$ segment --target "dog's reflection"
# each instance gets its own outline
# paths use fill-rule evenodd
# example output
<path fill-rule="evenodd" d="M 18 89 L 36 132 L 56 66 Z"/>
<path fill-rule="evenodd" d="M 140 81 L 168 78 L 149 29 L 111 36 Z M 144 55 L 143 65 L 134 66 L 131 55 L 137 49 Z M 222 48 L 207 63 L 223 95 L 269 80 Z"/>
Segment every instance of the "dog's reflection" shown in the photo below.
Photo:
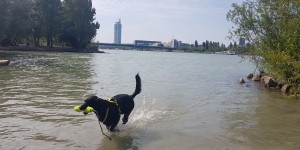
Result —
<path fill-rule="evenodd" d="M 99 150 L 138 150 L 138 147 L 133 143 L 134 137 L 128 133 L 120 131 L 122 132 L 118 133 L 115 133 L 110 135 L 110 138 L 111 136 L 112 140 L 110 140 L 107 138 L 105 136 L 104 140 L 103 138 L 98 149 Z"/>

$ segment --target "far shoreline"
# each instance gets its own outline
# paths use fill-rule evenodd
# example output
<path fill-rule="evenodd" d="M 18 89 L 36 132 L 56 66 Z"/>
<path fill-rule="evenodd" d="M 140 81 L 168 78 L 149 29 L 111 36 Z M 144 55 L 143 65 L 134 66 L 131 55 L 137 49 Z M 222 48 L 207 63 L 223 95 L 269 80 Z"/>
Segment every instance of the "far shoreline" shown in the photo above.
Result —
<path fill-rule="evenodd" d="M 32 51 L 49 52 L 66 52 L 83 53 L 106 53 L 103 51 L 99 51 L 98 48 L 87 48 L 82 50 L 74 49 L 76 48 L 66 47 L 57 47 L 39 46 L 15 46 L 1 47 L 0 45 L 0 51 L 28 51 L 28 52 Z"/>

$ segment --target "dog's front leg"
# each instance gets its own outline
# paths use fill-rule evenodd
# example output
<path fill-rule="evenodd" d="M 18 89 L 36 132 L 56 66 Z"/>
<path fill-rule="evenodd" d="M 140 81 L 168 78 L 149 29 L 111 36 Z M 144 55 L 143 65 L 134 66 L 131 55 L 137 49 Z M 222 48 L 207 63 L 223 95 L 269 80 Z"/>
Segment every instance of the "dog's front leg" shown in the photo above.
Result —
<path fill-rule="evenodd" d="M 130 115 L 124 114 L 123 118 L 122 119 L 123 124 L 126 124 L 128 121 L 128 116 Z"/>

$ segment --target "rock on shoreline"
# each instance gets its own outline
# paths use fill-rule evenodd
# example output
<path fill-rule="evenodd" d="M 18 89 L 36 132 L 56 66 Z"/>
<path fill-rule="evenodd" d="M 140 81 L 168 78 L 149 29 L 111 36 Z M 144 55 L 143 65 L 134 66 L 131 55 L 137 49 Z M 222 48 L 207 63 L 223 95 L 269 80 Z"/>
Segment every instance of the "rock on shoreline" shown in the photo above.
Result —
<path fill-rule="evenodd" d="M 271 77 L 266 75 L 263 76 L 259 75 L 255 75 L 251 73 L 246 77 L 250 80 L 255 81 L 261 81 L 259 82 L 263 84 L 261 85 L 263 85 L 268 89 L 272 88 L 277 89 L 279 89 L 286 94 L 289 94 L 290 92 L 291 86 L 287 84 L 287 82 L 281 80 L 277 81 Z"/>

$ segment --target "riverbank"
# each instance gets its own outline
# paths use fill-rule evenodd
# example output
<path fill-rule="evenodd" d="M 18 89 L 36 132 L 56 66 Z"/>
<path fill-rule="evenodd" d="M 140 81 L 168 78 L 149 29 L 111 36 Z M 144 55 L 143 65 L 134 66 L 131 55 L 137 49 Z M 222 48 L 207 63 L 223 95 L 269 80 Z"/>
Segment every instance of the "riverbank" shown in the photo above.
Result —
<path fill-rule="evenodd" d="M 297 89 L 297 86 L 290 83 L 284 80 L 276 80 L 275 78 L 268 75 L 255 75 L 252 73 L 247 76 L 247 78 L 250 80 L 256 82 L 260 82 L 266 89 L 271 90 L 279 90 L 283 92 L 286 95 L 292 98 L 293 97 L 297 99 L 300 98 L 299 92 L 300 93 L 299 89 Z M 238 81 L 242 84 L 246 83 L 244 79 L 243 78 Z"/>
<path fill-rule="evenodd" d="M 97 47 L 94 47 L 92 46 L 82 50 L 75 49 L 70 47 L 56 47 L 38 46 L 10 46 L 6 47 L 0 47 L 0 52 L 1 50 L 4 51 L 33 51 L 56 52 L 71 52 L 88 53 L 106 53 L 103 51 L 99 51 Z"/>

